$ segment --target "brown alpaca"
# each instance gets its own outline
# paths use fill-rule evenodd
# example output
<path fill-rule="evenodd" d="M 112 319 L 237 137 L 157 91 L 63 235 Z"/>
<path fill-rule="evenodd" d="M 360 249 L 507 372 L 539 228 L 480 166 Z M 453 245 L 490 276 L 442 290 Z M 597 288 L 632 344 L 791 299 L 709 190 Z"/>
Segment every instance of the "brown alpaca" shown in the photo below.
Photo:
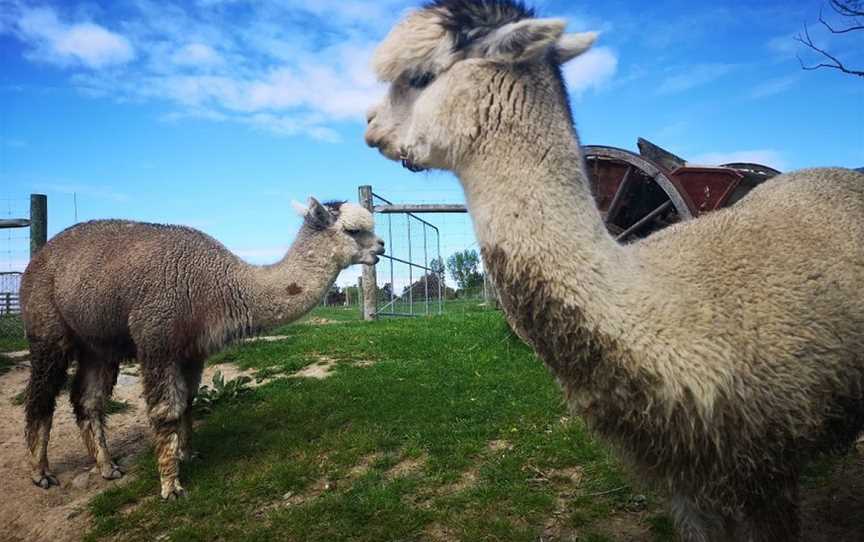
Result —
<path fill-rule="evenodd" d="M 322 205 L 311 198 L 303 226 L 286 256 L 274 266 L 254 267 L 243 262 L 210 237 L 191 228 L 112 220 L 78 224 L 57 235 L 32 259 L 23 276 L 21 288 L 23 318 L 31 348 L 32 370 L 26 393 L 26 441 L 32 457 L 32 482 L 46 489 L 59 483 L 49 470 L 47 449 L 56 397 L 64 383 L 69 362 L 76 359 L 78 365 L 70 395 L 85 445 L 106 480 L 123 476 L 107 450 L 103 405 L 112 392 L 121 359 L 137 358 L 141 366 L 148 413 L 155 437 L 162 498 L 174 498 L 185 494 L 178 477 L 179 461 L 187 457 L 191 424 L 190 407 L 198 389 L 205 359 L 229 342 L 274 325 L 294 321 L 317 304 L 343 268 L 356 263 L 375 264 L 383 250 L 383 242 L 373 234 L 373 215 L 357 205 L 333 203 Z"/>
<path fill-rule="evenodd" d="M 508 321 L 541 357 L 564 388 L 569 403 L 601 437 L 614 444 L 641 474 L 660 483 L 670 494 L 674 515 L 683 538 L 692 541 L 791 541 L 799 538 L 798 479 L 802 465 L 816 453 L 847 448 L 864 424 L 864 175 L 843 169 L 814 169 L 783 175 L 763 184 L 733 208 L 674 226 L 642 242 L 622 247 L 608 234 L 592 198 L 559 66 L 590 48 L 594 34 L 564 34 L 565 21 L 536 18 L 520 4 L 506 0 L 440 0 L 408 15 L 379 47 L 373 63 L 381 79 L 390 83 L 389 97 L 370 111 L 366 142 L 412 169 L 436 168 L 454 171 L 462 183 L 486 265 L 495 280 Z"/>

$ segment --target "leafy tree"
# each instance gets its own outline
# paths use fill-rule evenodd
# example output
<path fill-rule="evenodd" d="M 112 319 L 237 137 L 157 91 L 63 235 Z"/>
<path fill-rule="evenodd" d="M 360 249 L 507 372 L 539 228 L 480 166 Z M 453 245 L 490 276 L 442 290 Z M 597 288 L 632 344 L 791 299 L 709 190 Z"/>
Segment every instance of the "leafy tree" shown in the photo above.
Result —
<path fill-rule="evenodd" d="M 445 274 L 445 266 L 443 258 L 433 258 L 430 263 L 429 266 L 432 271 L 431 272 L 441 277 L 442 280 L 444 280 Z"/>
<path fill-rule="evenodd" d="M 474 250 L 470 249 L 452 254 L 447 261 L 447 267 L 454 280 L 460 289 L 464 290 L 474 288 L 482 285 L 483 277 L 478 269 L 480 261 L 478 253 Z"/>

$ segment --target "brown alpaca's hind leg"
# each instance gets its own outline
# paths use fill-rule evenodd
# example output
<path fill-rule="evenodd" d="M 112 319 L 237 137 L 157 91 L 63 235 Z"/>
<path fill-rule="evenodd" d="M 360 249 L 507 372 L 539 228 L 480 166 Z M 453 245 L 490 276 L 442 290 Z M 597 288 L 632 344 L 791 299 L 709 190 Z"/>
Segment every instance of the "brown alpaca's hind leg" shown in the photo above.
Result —
<path fill-rule="evenodd" d="M 197 454 L 192 451 L 190 447 L 191 436 L 193 427 L 192 406 L 195 397 L 198 391 L 203 371 L 203 359 L 202 361 L 188 362 L 181 367 L 181 372 L 184 379 L 188 396 L 186 408 L 181 416 L 180 433 L 180 456 L 181 462 L 195 458 Z"/>
<path fill-rule="evenodd" d="M 113 390 L 119 370 L 119 360 L 99 358 L 90 351 L 79 356 L 78 369 L 73 381 L 70 397 L 84 444 L 91 456 L 96 462 L 103 479 L 117 479 L 123 476 L 123 472 L 113 461 L 108 451 L 105 427 L 105 405 Z"/>
<path fill-rule="evenodd" d="M 141 359 L 145 395 L 148 407 L 148 414 L 155 436 L 155 451 L 160 477 L 162 499 L 174 499 L 185 496 L 185 490 L 179 482 L 179 463 L 181 455 L 181 432 L 182 418 L 188 403 L 188 394 L 185 380 L 176 362 L 168 361 Z"/>
<path fill-rule="evenodd" d="M 772 542 L 776 541 L 795 542 L 801 541 L 799 506 L 798 484 L 797 477 L 792 481 L 780 485 L 780 489 L 777 494 L 766 499 L 764 503 L 750 508 L 748 516 L 731 530 L 730 540 L 746 542 Z"/>
<path fill-rule="evenodd" d="M 25 392 L 26 440 L 31 459 L 31 476 L 33 483 L 44 489 L 48 489 L 53 485 L 59 485 L 57 478 L 50 472 L 47 451 L 56 399 L 66 380 L 69 356 L 61 347 L 62 341 L 31 340 L 31 375 Z"/>

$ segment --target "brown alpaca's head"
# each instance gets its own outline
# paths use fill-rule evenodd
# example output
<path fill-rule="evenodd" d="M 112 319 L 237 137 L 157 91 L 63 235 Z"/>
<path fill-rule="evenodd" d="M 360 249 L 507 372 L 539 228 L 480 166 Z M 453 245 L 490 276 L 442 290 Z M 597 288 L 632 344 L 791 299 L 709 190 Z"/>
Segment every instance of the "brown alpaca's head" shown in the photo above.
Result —
<path fill-rule="evenodd" d="M 561 101 L 569 116 L 560 70 L 561 65 L 588 50 L 596 38 L 596 33 L 564 34 L 566 22 L 560 19 L 538 19 L 520 2 L 509 0 L 437 0 L 410 14 L 394 28 L 375 53 L 372 63 L 378 77 L 390 85 L 387 97 L 369 111 L 366 142 L 392 160 L 400 160 L 411 170 L 436 168 L 454 170 L 487 138 L 496 136 L 495 132 L 519 122 L 531 122 L 518 108 L 525 84 L 531 92 L 547 94 L 543 98 Z M 518 79 L 524 84 L 518 88 L 513 82 Z"/>
<path fill-rule="evenodd" d="M 344 202 L 327 202 L 323 204 L 311 196 L 306 206 L 295 204 L 296 211 L 304 217 L 304 225 L 300 235 L 313 236 L 322 236 L 327 246 L 333 250 L 343 267 L 355 264 L 373 265 L 378 263 L 380 255 L 385 254 L 384 241 L 374 233 L 374 217 L 368 210 L 356 204 Z"/>

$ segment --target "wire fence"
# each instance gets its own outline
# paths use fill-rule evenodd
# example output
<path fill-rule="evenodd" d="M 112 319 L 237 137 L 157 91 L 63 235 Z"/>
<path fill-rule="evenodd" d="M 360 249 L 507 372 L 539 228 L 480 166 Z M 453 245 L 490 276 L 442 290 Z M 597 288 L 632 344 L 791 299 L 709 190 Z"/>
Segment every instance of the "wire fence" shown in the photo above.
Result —
<path fill-rule="evenodd" d="M 469 215 L 462 212 L 429 212 L 428 208 L 415 212 L 393 211 L 394 207 L 439 207 L 464 205 L 464 197 L 460 188 L 424 190 L 390 190 L 385 194 L 375 193 L 373 187 L 372 202 L 376 208 L 376 232 L 387 242 L 387 253 L 376 267 L 378 299 L 377 312 L 378 316 L 410 316 L 427 315 L 456 310 L 474 310 L 479 308 L 496 306 L 494 290 L 486 280 L 477 242 Z M 471 252 L 476 259 L 473 268 L 471 285 L 459 280 L 449 260 L 455 253 Z"/>
<path fill-rule="evenodd" d="M 0 352 L 26 349 L 25 335 L 20 313 L 20 284 L 21 272 L 26 268 L 30 253 L 30 229 L 26 227 L 0 229 Z M 26 219 L 30 214 L 30 200 L 27 196 L 14 198 L 0 198 L 0 219 L 7 220 Z"/>
<path fill-rule="evenodd" d="M 23 228 L 14 228 L 0 229 L 0 272 L 23 271 L 29 261 L 30 247 L 30 228 Z M 10 220 L 28 218 L 30 213 L 30 201 L 28 197 L 18 198 L 0 198 L 0 219 Z"/>

